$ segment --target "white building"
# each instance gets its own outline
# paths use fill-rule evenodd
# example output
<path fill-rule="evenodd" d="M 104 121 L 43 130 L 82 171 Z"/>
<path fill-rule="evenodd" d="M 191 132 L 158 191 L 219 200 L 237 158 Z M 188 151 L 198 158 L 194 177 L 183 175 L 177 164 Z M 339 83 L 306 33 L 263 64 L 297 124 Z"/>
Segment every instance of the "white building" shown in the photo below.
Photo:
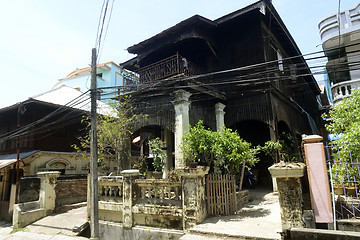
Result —
<path fill-rule="evenodd" d="M 326 66 L 331 86 L 331 90 L 333 98 L 334 104 L 335 105 L 345 97 L 349 96 L 352 90 L 360 87 L 360 26 L 360 3 L 352 9 L 350 9 L 340 12 L 340 14 L 334 14 L 322 20 L 318 25 L 324 51 L 328 59 Z"/>

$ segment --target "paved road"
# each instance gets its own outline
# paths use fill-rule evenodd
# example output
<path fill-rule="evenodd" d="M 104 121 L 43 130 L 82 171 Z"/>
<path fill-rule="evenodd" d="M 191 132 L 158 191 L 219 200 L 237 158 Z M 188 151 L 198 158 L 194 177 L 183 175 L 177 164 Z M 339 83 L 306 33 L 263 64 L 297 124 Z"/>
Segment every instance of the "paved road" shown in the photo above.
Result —
<path fill-rule="evenodd" d="M 278 200 L 278 195 L 273 193 L 268 190 L 260 189 L 255 189 L 251 191 L 250 203 L 247 204 L 235 215 L 208 218 L 202 223 L 192 228 L 190 232 L 193 236 L 185 236 L 180 239 L 189 239 L 229 239 L 281 239 L 280 231 L 281 233 L 281 223 L 280 208 Z M 200 235 L 197 237 L 194 235 Z M 209 237 L 212 235 L 213 238 Z"/>
<path fill-rule="evenodd" d="M 86 207 L 80 207 L 82 208 L 73 209 L 61 214 L 53 214 L 37 221 L 29 225 L 22 230 L 11 234 L 10 233 L 12 230 L 12 226 L 9 224 L 0 223 L 0 240 L 28 240 L 32 239 L 41 240 L 58 240 L 62 239 L 66 240 L 79 239 L 88 239 L 83 237 L 79 237 L 72 231 L 73 227 L 78 226 L 86 222 Z"/>

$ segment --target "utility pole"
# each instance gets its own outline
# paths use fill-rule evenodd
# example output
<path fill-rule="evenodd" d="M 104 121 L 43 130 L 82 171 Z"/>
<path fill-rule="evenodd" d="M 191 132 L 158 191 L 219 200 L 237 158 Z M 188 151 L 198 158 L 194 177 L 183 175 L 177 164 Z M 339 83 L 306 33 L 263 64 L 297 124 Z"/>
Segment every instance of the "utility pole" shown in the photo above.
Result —
<path fill-rule="evenodd" d="M 16 185 L 15 198 L 15 202 L 16 204 L 19 203 L 19 174 L 20 150 L 20 139 L 18 135 L 17 140 L 17 145 L 16 143 L 17 149 L 17 153 L 16 170 Z M 19 129 L 21 125 L 20 124 L 20 118 L 23 105 L 23 103 L 21 102 L 18 107 L 17 112 L 17 129 Z"/>
<path fill-rule="evenodd" d="M 97 113 L 96 109 L 97 97 L 96 67 L 96 48 L 93 48 L 92 51 L 91 76 L 91 133 L 90 138 L 91 136 L 90 145 L 90 217 L 91 239 L 95 240 L 99 239 L 99 228 L 98 205 L 98 174 L 97 161 L 98 157 L 97 150 L 97 134 L 96 130 L 97 126 Z"/>

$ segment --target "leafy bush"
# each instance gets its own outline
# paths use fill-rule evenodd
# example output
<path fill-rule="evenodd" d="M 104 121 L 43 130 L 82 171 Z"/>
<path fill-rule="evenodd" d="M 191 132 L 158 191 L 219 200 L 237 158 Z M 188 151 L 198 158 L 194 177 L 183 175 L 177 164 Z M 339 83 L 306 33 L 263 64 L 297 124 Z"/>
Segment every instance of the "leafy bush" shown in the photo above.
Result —
<path fill-rule="evenodd" d="M 254 165 L 259 160 L 256 156 L 257 148 L 251 148 L 251 144 L 242 139 L 237 132 L 223 126 L 222 132 L 212 131 L 204 127 L 202 121 L 199 121 L 194 127 L 189 126 L 189 131 L 183 136 L 181 148 L 187 163 L 194 161 L 200 162 L 201 161 L 206 161 L 222 171 L 222 173 L 227 173 L 236 174 L 240 172 L 243 162 L 250 167 Z"/>
<path fill-rule="evenodd" d="M 155 171 L 161 172 L 165 163 L 164 160 L 166 157 L 166 155 L 162 149 L 163 144 L 160 138 L 155 138 L 150 140 L 149 139 L 148 145 L 149 143 L 149 149 L 151 154 L 153 154 L 153 164 Z"/>

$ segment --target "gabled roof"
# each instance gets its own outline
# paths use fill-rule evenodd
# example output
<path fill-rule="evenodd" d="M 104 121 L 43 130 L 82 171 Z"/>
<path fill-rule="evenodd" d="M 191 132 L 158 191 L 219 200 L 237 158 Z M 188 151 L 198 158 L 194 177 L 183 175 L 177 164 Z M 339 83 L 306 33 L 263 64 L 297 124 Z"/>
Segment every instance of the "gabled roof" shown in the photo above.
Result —
<path fill-rule="evenodd" d="M 78 90 L 64 85 L 60 86 L 35 96 L 29 98 L 21 103 L 17 103 L 8 107 L 0 109 L 0 112 L 4 112 L 13 109 L 17 109 L 19 105 L 32 102 L 36 102 L 40 104 L 49 105 L 56 107 L 64 107 L 87 112 L 90 112 L 91 107 L 89 95 Z M 105 115 L 111 115 L 112 110 L 110 106 L 98 100 L 97 103 L 97 113 Z"/>
<path fill-rule="evenodd" d="M 17 154 L 8 154 L 4 155 L 0 155 L 0 170 L 4 168 L 8 167 L 16 163 L 17 159 Z M 33 151 L 21 153 L 19 155 L 19 161 L 21 161 L 33 155 L 38 152 L 40 152 L 37 150 L 35 150 Z"/>
<path fill-rule="evenodd" d="M 250 12 L 257 11 L 261 13 L 267 21 L 271 21 L 271 28 L 278 36 L 290 57 L 298 56 L 293 60 L 306 64 L 305 60 L 302 56 L 302 54 L 295 41 L 286 27 L 270 0 L 261 0 L 241 9 L 214 20 L 210 20 L 199 15 L 195 15 L 167 29 L 152 37 L 132 46 L 127 49 L 129 53 L 137 54 L 137 56 L 121 64 L 123 66 L 134 65 L 146 55 L 150 53 L 161 45 L 174 40 L 176 35 L 180 39 L 195 35 L 193 29 L 199 26 L 203 29 L 215 29 L 220 28 L 224 25 Z M 306 68 L 302 71 L 305 71 L 304 76 L 308 76 L 306 80 L 315 95 L 320 94 L 320 90 L 309 68 Z M 187 30 L 188 36 L 179 36 Z"/>

